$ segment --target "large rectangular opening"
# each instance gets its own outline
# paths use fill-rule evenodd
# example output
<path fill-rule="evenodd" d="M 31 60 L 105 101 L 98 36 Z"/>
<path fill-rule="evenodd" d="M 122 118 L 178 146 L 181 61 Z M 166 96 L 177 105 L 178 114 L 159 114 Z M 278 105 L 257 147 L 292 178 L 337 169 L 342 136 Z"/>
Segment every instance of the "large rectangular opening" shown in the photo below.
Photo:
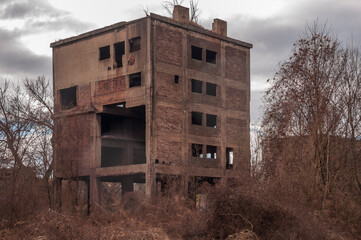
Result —
<path fill-rule="evenodd" d="M 130 74 L 129 77 L 129 88 L 135 87 L 137 86 L 141 86 L 142 83 L 141 78 L 141 72 L 137 72 L 139 73 Z"/>
<path fill-rule="evenodd" d="M 146 163 L 145 148 L 145 106 L 141 106 L 132 108 L 126 108 L 126 104 L 124 102 L 115 104 L 103 106 L 103 112 L 100 116 L 101 126 L 101 167 L 109 167 L 136 164 L 142 164 Z"/>
<path fill-rule="evenodd" d="M 213 51 L 209 50 L 206 50 L 206 62 L 214 64 L 216 64 L 216 57 L 217 53 Z"/>
<path fill-rule="evenodd" d="M 226 169 L 233 169 L 233 165 L 234 161 L 233 156 L 234 158 L 233 149 L 234 148 L 226 148 Z"/>
<path fill-rule="evenodd" d="M 101 202 L 103 207 L 109 210 L 117 210 L 120 206 L 120 204 L 124 204 L 124 195 L 130 192 L 138 192 L 145 195 L 145 173 L 136 173 L 138 174 L 124 175 L 119 175 L 103 177 L 101 179 Z M 123 207 L 127 208 L 131 206 L 125 205 Z"/>
<path fill-rule="evenodd" d="M 99 60 L 102 60 L 110 58 L 110 46 L 108 45 L 109 46 L 100 47 L 99 50 Z"/>
<path fill-rule="evenodd" d="M 202 93 L 202 90 L 203 82 L 199 80 L 192 79 L 191 82 L 192 93 L 193 92 L 198 93 Z"/>
<path fill-rule="evenodd" d="M 192 59 L 194 59 L 202 61 L 202 48 L 195 46 L 191 46 L 191 55 Z"/>
<path fill-rule="evenodd" d="M 192 112 L 192 124 L 197 125 L 202 125 L 202 117 L 203 113 L 199 112 Z"/>
<path fill-rule="evenodd" d="M 131 53 L 137 51 L 141 49 L 141 38 L 139 37 L 135 37 L 137 38 L 133 38 L 129 40 L 129 52 Z"/>
<path fill-rule="evenodd" d="M 217 85 L 212 83 L 208 83 L 207 81 L 206 86 L 206 94 L 212 96 L 216 96 L 216 91 Z"/>
<path fill-rule="evenodd" d="M 209 127 L 216 128 L 217 126 L 217 116 L 215 115 L 210 114 L 206 114 L 206 126 Z"/>
<path fill-rule="evenodd" d="M 196 157 L 203 158 L 203 145 L 201 144 L 194 144 L 194 143 L 191 145 L 192 157 Z"/>
<path fill-rule="evenodd" d="M 72 87 L 59 90 L 60 94 L 61 105 L 63 110 L 71 109 L 77 105 L 76 90 L 76 86 Z"/>
<path fill-rule="evenodd" d="M 217 146 L 215 146 L 207 145 L 206 159 L 207 158 L 212 159 L 216 159 L 217 157 Z"/>
<path fill-rule="evenodd" d="M 122 57 L 125 53 L 125 45 L 124 43 L 126 42 L 122 41 L 124 42 L 119 42 L 114 44 L 115 62 L 116 60 L 117 68 L 119 68 L 123 66 L 122 61 Z"/>

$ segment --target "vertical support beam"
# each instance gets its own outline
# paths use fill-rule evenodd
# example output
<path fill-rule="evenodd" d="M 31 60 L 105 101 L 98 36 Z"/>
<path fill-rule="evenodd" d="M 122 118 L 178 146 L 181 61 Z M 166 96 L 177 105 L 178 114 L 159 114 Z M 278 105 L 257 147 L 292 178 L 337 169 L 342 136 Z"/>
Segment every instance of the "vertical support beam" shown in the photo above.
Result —
<path fill-rule="evenodd" d="M 189 113 L 188 104 L 188 96 L 189 92 L 188 88 L 189 82 L 187 74 L 188 49 L 187 42 L 187 36 L 186 32 L 182 32 L 182 68 L 183 72 L 182 77 L 183 90 L 182 101 L 183 110 L 182 117 L 183 130 L 182 135 L 182 162 L 183 170 L 181 178 L 182 183 L 181 184 L 182 192 L 187 199 L 188 195 L 188 186 L 189 176 L 186 170 L 190 163 L 189 158 L 190 160 L 189 152 L 190 152 L 188 140 L 188 134 L 189 124 L 188 117 Z"/>
<path fill-rule="evenodd" d="M 146 195 L 148 199 L 154 198 L 156 194 L 156 176 L 154 163 L 155 145 L 156 139 L 153 133 L 154 125 L 154 104 L 155 106 L 154 97 L 154 67 L 155 63 L 154 52 L 154 28 L 152 20 L 149 16 L 147 19 L 147 50 L 146 54 L 147 64 L 145 67 L 145 92 L 146 100 L 145 98 L 146 124 L 146 159 L 147 169 L 145 174 L 146 190 Z"/>
<path fill-rule="evenodd" d="M 56 211 L 61 211 L 62 201 L 61 202 L 62 194 L 62 179 L 60 178 L 55 178 L 54 185 L 54 191 L 52 209 Z"/>
<path fill-rule="evenodd" d="M 227 141 L 226 130 L 227 109 L 226 102 L 226 88 L 227 86 L 225 76 L 225 60 L 226 62 L 225 53 L 225 42 L 221 41 L 221 51 L 220 55 L 221 59 L 221 84 L 220 82 L 221 90 L 221 95 L 222 101 L 221 108 L 219 112 L 221 126 L 220 127 L 221 140 L 220 163 L 220 168 L 223 169 L 223 175 L 221 179 L 221 185 L 225 184 L 226 179 L 222 179 L 226 177 L 225 175 L 226 171 L 225 172 L 226 164 L 226 145 Z"/>
<path fill-rule="evenodd" d="M 90 176 L 90 190 L 89 188 L 90 194 L 89 195 L 90 206 L 99 205 L 101 205 L 101 180 L 95 176 L 95 171 L 93 171 Z"/>

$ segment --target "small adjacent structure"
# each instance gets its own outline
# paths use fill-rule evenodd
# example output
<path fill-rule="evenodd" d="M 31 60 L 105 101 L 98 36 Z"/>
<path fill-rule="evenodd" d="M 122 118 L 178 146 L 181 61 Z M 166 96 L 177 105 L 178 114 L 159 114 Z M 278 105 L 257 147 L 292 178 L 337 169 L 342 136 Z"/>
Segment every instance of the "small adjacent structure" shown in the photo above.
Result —
<path fill-rule="evenodd" d="M 73 37 L 52 43 L 53 53 L 53 70 L 55 105 L 54 157 L 55 161 L 56 195 L 58 206 L 67 206 L 79 196 L 79 186 L 83 186 L 80 194 L 86 202 L 101 204 L 101 193 L 105 183 L 119 182 L 123 193 L 143 188 L 147 197 L 153 197 L 166 189 L 170 182 L 165 179 L 172 179 L 172 184 L 177 191 L 190 194 L 192 188 L 205 182 L 223 184 L 229 179 L 249 174 L 249 160 L 250 52 L 251 44 L 227 37 L 227 22 L 215 18 L 211 31 L 189 21 L 189 9 L 176 5 L 173 19 L 153 14 L 143 18 L 128 22 L 122 22 Z"/>

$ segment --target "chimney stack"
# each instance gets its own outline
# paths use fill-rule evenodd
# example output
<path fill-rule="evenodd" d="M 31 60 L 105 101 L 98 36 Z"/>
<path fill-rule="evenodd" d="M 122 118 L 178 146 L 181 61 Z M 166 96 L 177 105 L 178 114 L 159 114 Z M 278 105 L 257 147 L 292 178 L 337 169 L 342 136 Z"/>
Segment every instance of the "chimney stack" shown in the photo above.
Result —
<path fill-rule="evenodd" d="M 174 19 L 178 21 L 184 22 L 189 21 L 189 8 L 184 7 L 179 5 L 175 5 L 173 11 L 173 19 Z"/>
<path fill-rule="evenodd" d="M 227 22 L 223 20 L 219 19 L 214 19 L 213 23 L 212 24 L 212 31 L 216 33 L 220 34 L 224 36 L 227 36 Z"/>

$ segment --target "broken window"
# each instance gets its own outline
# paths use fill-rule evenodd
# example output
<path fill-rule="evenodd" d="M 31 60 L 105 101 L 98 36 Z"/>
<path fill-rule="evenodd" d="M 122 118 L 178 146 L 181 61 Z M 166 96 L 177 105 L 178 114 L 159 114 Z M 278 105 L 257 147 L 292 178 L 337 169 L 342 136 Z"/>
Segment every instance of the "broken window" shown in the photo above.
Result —
<path fill-rule="evenodd" d="M 217 116 L 215 115 L 210 114 L 206 114 L 206 118 L 207 122 L 206 125 L 209 127 L 216 128 L 217 118 Z"/>
<path fill-rule="evenodd" d="M 210 50 L 206 50 L 206 62 L 214 64 L 216 64 L 216 52 Z"/>
<path fill-rule="evenodd" d="M 206 158 L 215 159 L 216 159 L 217 150 L 217 146 L 215 146 L 207 145 L 207 149 Z"/>
<path fill-rule="evenodd" d="M 200 112 L 192 112 L 192 124 L 198 125 L 202 125 L 202 113 Z"/>
<path fill-rule="evenodd" d="M 114 48 L 115 60 L 117 64 L 117 68 L 119 68 L 123 66 L 122 63 L 122 57 L 125 53 L 125 49 L 124 45 L 125 47 L 124 40 L 123 42 L 119 42 L 114 44 Z"/>
<path fill-rule="evenodd" d="M 141 86 L 141 72 L 133 74 L 131 74 L 129 76 L 129 88 L 135 87 L 137 86 Z"/>
<path fill-rule="evenodd" d="M 62 108 L 63 110 L 70 109 L 77 105 L 76 96 L 76 86 L 64 89 L 61 89 L 60 92 L 60 97 Z"/>
<path fill-rule="evenodd" d="M 191 80 L 192 84 L 192 92 L 201 93 L 202 93 L 202 88 L 203 82 L 198 80 L 193 79 Z"/>
<path fill-rule="evenodd" d="M 202 152 L 203 145 L 201 144 L 192 144 L 192 157 L 196 157 L 203 158 L 203 150 Z"/>
<path fill-rule="evenodd" d="M 233 167 L 233 148 L 226 148 L 226 169 L 232 169 Z"/>
<path fill-rule="evenodd" d="M 207 81 L 206 86 L 206 94 L 212 96 L 216 96 L 216 91 L 217 85 L 212 83 L 208 83 Z"/>
<path fill-rule="evenodd" d="M 202 48 L 194 46 L 191 46 L 191 53 L 192 59 L 194 59 L 202 61 Z"/>
<path fill-rule="evenodd" d="M 102 60 L 110 58 L 110 46 L 108 45 L 109 46 L 100 47 L 99 50 L 99 60 Z"/>
<path fill-rule="evenodd" d="M 139 37 L 135 37 L 137 38 L 133 38 L 129 40 L 129 52 L 131 53 L 137 51 L 141 49 L 141 38 Z"/>
<path fill-rule="evenodd" d="M 178 84 L 179 82 L 179 77 L 180 76 L 176 75 L 175 74 L 174 79 L 175 84 Z"/>

